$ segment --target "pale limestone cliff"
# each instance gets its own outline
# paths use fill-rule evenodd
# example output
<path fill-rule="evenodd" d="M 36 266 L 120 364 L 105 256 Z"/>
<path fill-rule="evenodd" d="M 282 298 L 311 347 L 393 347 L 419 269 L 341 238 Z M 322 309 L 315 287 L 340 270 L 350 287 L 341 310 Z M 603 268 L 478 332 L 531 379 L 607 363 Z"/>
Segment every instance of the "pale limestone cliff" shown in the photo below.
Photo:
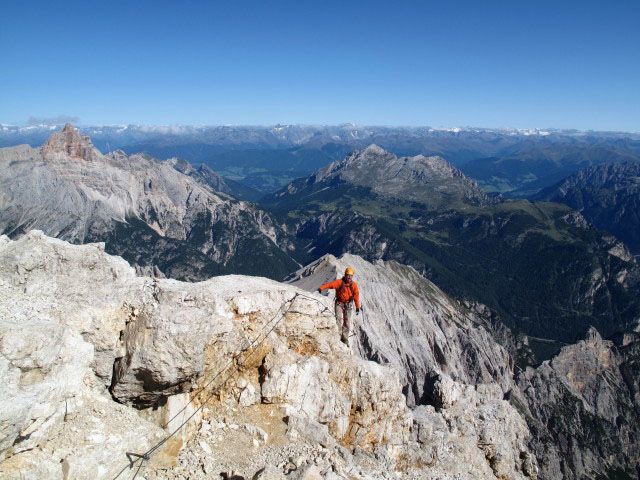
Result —
<path fill-rule="evenodd" d="M 266 213 L 252 204 L 235 200 L 227 194 L 214 190 L 201 178 L 192 177 L 184 165 L 176 159 L 162 161 L 143 154 L 127 155 L 119 150 L 103 154 L 94 147 L 88 137 L 68 124 L 63 130 L 54 133 L 41 148 L 32 148 L 25 145 L 0 149 L 0 232 L 14 238 L 32 229 L 42 230 L 48 235 L 75 243 L 104 241 L 108 251 L 123 256 L 146 272 L 186 280 L 201 280 L 230 270 L 251 273 L 274 272 L 274 276 L 283 275 L 298 265 L 288 256 L 285 235 Z"/>
<path fill-rule="evenodd" d="M 355 349 L 361 357 L 394 366 L 400 370 L 405 393 L 410 405 L 431 403 L 431 386 L 439 374 L 445 374 L 464 384 L 498 384 L 504 392 L 510 390 L 512 383 L 513 360 L 505 349 L 496 343 L 482 324 L 480 317 L 449 297 L 434 284 L 417 273 L 414 269 L 393 261 L 370 263 L 355 255 L 346 254 L 338 259 L 331 255 L 326 255 L 288 277 L 287 282 L 313 292 L 322 284 L 340 278 L 348 266 L 356 270 L 355 280 L 359 286 L 363 311 L 361 315 L 353 315 Z M 332 298 L 334 291 L 326 291 Z"/>
<path fill-rule="evenodd" d="M 122 260 L 107 255 L 99 244 L 74 246 L 33 231 L 17 241 L 0 241 L 1 375 L 4 385 L 0 423 L 4 461 L 0 462 L 2 478 L 113 478 L 127 463 L 125 452 L 143 452 L 201 407 L 204 407 L 143 466 L 146 479 L 209 478 L 224 474 L 251 478 L 269 464 L 287 478 L 514 478 L 535 477 L 535 461 L 525 447 L 528 435 L 526 425 L 505 400 L 499 384 L 472 385 L 456 382 L 443 372 L 435 376 L 431 391 L 436 407 L 407 408 L 401 385 L 402 373 L 395 368 L 360 359 L 339 341 L 330 299 L 260 277 L 228 276 L 194 284 L 135 276 L 135 271 Z"/>

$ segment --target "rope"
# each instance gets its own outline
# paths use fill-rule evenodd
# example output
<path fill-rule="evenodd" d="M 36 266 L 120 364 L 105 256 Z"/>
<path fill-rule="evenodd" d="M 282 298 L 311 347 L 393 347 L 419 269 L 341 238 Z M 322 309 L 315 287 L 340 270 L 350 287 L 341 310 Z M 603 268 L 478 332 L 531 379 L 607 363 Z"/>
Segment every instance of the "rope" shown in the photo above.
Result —
<path fill-rule="evenodd" d="M 139 463 L 138 468 L 131 480 L 135 480 L 139 473 L 145 460 L 149 460 L 152 455 L 170 439 L 178 433 L 197 413 L 201 411 L 204 407 L 223 386 L 227 383 L 258 349 L 260 346 L 275 329 L 285 317 L 296 298 L 301 297 L 309 299 L 321 304 L 324 308 L 321 314 L 329 310 L 320 300 L 300 293 L 296 293 L 291 299 L 284 302 L 279 308 L 275 316 L 266 323 L 252 342 L 240 352 L 222 369 L 201 389 L 192 398 L 175 416 L 165 424 L 165 428 L 174 419 L 183 412 L 199 394 L 203 391 L 218 377 L 227 369 L 232 365 L 234 361 L 253 346 L 262 335 L 270 323 L 279 316 L 283 307 L 289 302 L 289 305 L 280 318 L 269 330 L 242 362 L 238 362 L 235 368 L 224 380 L 218 387 L 214 389 L 200 406 L 176 429 L 166 437 L 141 455 L 137 455 L 139 458 L 125 466 L 112 480 L 117 480 L 127 468 L 133 468 L 138 461 Z"/>

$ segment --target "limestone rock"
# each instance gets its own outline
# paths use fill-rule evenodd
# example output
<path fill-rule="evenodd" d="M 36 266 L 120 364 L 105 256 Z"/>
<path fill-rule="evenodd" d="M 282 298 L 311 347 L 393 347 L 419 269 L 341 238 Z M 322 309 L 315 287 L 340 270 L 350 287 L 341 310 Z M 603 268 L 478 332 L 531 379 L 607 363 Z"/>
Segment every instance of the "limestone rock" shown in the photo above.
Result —
<path fill-rule="evenodd" d="M 308 440 L 325 447 L 330 443 L 330 437 L 328 427 L 313 420 L 297 415 L 289 415 L 288 420 L 288 424 L 289 430 L 294 430 Z"/>
<path fill-rule="evenodd" d="M 63 157 L 69 157 L 89 161 L 95 160 L 101 153 L 93 146 L 88 135 L 83 135 L 68 122 L 62 130 L 51 135 L 43 147 L 43 158 L 48 161 Z"/>
<path fill-rule="evenodd" d="M 35 312 L 25 318 L 9 318 L 2 316 L 0 323 L 0 375 L 3 387 L 0 396 L 0 452 L 5 453 L 10 447 L 13 453 L 33 448 L 41 440 L 51 434 L 50 429 L 58 425 L 65 416 L 76 410 L 79 397 L 83 389 L 85 375 L 89 374 L 93 356 L 93 347 L 82 339 L 78 332 L 63 327 Z M 4 298 L 3 303 L 11 300 Z"/>
<path fill-rule="evenodd" d="M 318 470 L 327 478 L 388 478 L 398 467 L 421 479 L 427 475 L 425 465 L 437 457 L 439 478 L 460 470 L 461 458 L 482 478 L 501 475 L 520 480 L 536 461 L 525 462 L 528 431 L 513 407 L 503 399 L 503 384 L 495 382 L 482 362 L 475 373 L 463 357 L 440 357 L 422 371 L 426 386 L 420 398 L 441 400 L 437 411 L 431 406 L 426 415 L 416 416 L 408 409 L 403 391 L 403 360 L 385 365 L 355 355 L 339 341 L 331 299 L 268 279 L 240 276 L 224 276 L 193 284 L 164 279 L 141 278 L 121 260 L 107 255 L 99 245 L 74 246 L 33 231 L 18 240 L 0 242 L 0 295 L 3 318 L 52 326 L 41 334 L 42 347 L 30 359 L 19 347 L 19 334 L 8 322 L 2 323 L 3 347 L 8 385 L 15 385 L 2 405 L 22 398 L 24 423 L 5 444 L 10 447 L 31 424 L 34 434 L 23 442 L 34 449 L 6 451 L 12 456 L 0 464 L 7 471 L 21 471 L 26 477 L 84 478 L 91 458 L 105 469 L 103 477 L 112 476 L 124 451 L 144 451 L 169 432 L 177 432 L 160 456 L 154 456 L 144 476 L 149 480 L 174 478 L 173 473 L 199 480 L 217 469 L 250 478 L 271 459 L 280 458 L 290 449 L 305 447 L 308 460 L 295 475 Z M 389 319 L 388 332 L 412 331 L 416 348 L 420 346 L 417 332 L 426 332 L 443 345 L 486 341 L 481 359 L 508 357 L 487 332 L 478 327 L 436 290 L 429 290 L 428 303 L 398 293 L 397 308 L 431 308 L 420 323 L 417 316 L 398 317 L 422 325 L 418 331 Z M 46 385 L 48 367 L 53 372 L 66 351 L 75 357 L 68 364 L 84 374 L 78 386 L 71 374 L 66 390 L 44 399 L 52 407 L 39 410 L 48 387 L 32 397 L 20 397 L 20 376 L 40 383 L 40 368 Z M 376 272 L 372 293 L 362 288 L 371 309 L 394 314 L 384 294 L 373 300 L 389 277 L 401 282 L 394 265 L 371 265 L 354 257 L 357 272 Z M 244 413 L 265 408 L 289 418 L 290 426 L 278 427 L 278 419 L 258 425 L 259 415 L 249 420 Z M 88 409 L 106 398 L 113 430 Z M 221 447 L 245 467 L 222 465 L 214 458 Z M 93 445 L 82 458 L 65 454 L 84 443 Z M 79 420 L 64 422 L 63 401 Z M 477 447 L 482 439 L 498 445 L 491 452 Z M 258 403 L 240 402 L 254 388 Z M 367 326 L 372 339 L 378 319 Z M 82 407 L 69 402 L 69 398 L 83 398 Z M 287 429 L 298 434 L 295 443 L 287 435 Z M 247 464 L 257 454 L 261 465 Z M 145 438 L 141 446 L 132 442 L 135 437 Z M 11 424 L 5 420 L 1 427 L 9 432 Z M 208 409 L 207 425 L 199 424 Z M 256 426 L 255 433 L 239 425 Z M 229 414 L 215 418 L 221 408 Z M 486 378 L 486 383 L 463 380 Z M 214 453 L 205 460 L 206 447 Z M 364 453 L 352 456 L 348 449 Z"/>
<path fill-rule="evenodd" d="M 244 389 L 240 395 L 239 400 L 239 406 L 243 407 L 247 407 L 252 405 L 260 401 L 260 395 L 252 384 L 248 384 Z"/>
<path fill-rule="evenodd" d="M 13 405 L 2 420 L 3 450 L 20 445 L 9 452 L 11 463 L 31 461 L 37 453 L 55 447 L 55 435 L 64 425 L 64 416 L 76 408 L 74 398 L 84 394 L 84 379 L 90 379 L 92 394 L 106 395 L 106 386 L 112 396 L 125 404 L 153 408 L 141 412 L 144 417 L 170 431 L 194 411 L 188 393 L 226 371 L 231 357 L 256 346 L 243 363 L 246 391 L 263 368 L 262 395 L 310 418 L 330 422 L 334 434 L 364 446 L 393 440 L 392 433 L 408 427 L 395 421 L 407 415 L 399 382 L 384 368 L 350 355 L 339 339 L 328 300 L 270 280 L 238 276 L 220 277 L 197 284 L 136 277 L 134 270 L 119 259 L 110 257 L 97 245 L 74 246 L 33 231 L 17 241 L 3 241 L 0 251 L 0 294 L 3 317 L 2 329 L 3 381 L 11 388 L 3 389 L 3 405 Z M 86 427 L 78 430 L 84 441 L 100 444 L 110 440 L 105 427 L 87 431 Z M 196 425 L 174 437 L 177 448 L 199 429 Z M 62 464 L 69 473 L 85 471 L 66 456 Z M 113 449 L 124 444 L 123 434 L 137 431 L 133 428 L 118 434 Z M 305 386 L 317 389 L 323 397 L 305 396 Z M 341 405 L 336 415 L 319 402 L 324 401 L 329 405 Z M 154 426 L 146 438 L 156 438 L 161 432 Z M 282 390 L 280 378 L 288 378 L 291 386 Z M 22 448 L 37 446 L 42 449 L 23 452 Z M 154 425 L 134 415 L 142 425 Z M 350 415 L 350 406 L 359 410 L 355 416 Z M 105 476 L 115 467 L 109 462 Z M 330 364 L 339 357 L 339 368 Z M 130 446 L 129 451 L 140 451 L 140 447 Z M 289 367 L 283 360 L 295 359 Z"/>
<path fill-rule="evenodd" d="M 235 270 L 279 277 L 299 265 L 289 257 L 286 235 L 272 220 L 270 216 L 252 204 L 239 201 L 220 191 L 214 191 L 202 178 L 190 176 L 184 165 L 176 160 L 162 161 L 143 154 L 127 155 L 120 150 L 103 154 L 93 146 L 89 138 L 67 123 L 63 130 L 53 134 L 41 148 L 21 147 L 0 148 L 0 232 L 16 238 L 35 228 L 49 235 L 75 243 L 104 242 L 110 252 L 122 255 L 140 268 L 141 272 L 188 280 L 202 280 L 228 270 L 230 261 Z"/>
<path fill-rule="evenodd" d="M 401 380 L 409 405 L 425 403 L 431 394 L 424 389 L 428 379 L 437 374 L 443 373 L 464 384 L 499 383 L 505 392 L 511 388 L 513 361 L 506 349 L 496 343 L 485 326 L 485 320 L 452 300 L 431 282 L 419 275 L 415 270 L 392 261 L 372 264 L 357 256 L 346 254 L 339 259 L 327 254 L 286 279 L 289 283 L 311 291 L 325 283 L 340 278 L 347 266 L 356 270 L 354 279 L 359 285 L 363 314 L 353 316 L 357 354 L 365 358 L 396 367 L 401 375 Z"/>
<path fill-rule="evenodd" d="M 447 375 L 443 375 L 441 374 L 434 380 L 431 395 L 435 406 L 441 408 L 451 408 L 457 401 L 462 393 L 459 385 L 455 382 Z"/>
<path fill-rule="evenodd" d="M 286 480 L 285 476 L 280 470 L 275 467 L 271 465 L 268 465 L 262 469 L 258 472 L 256 474 L 253 478 L 253 480 Z"/>
<path fill-rule="evenodd" d="M 296 471 L 287 476 L 287 479 L 296 480 L 324 480 L 321 470 L 315 465 L 308 465 Z"/>
<path fill-rule="evenodd" d="M 556 357 L 535 369 L 529 368 L 518 377 L 518 389 L 514 390 L 511 400 L 530 421 L 534 435 L 530 438 L 530 449 L 539 459 L 540 475 L 544 478 L 577 478 L 621 472 L 633 477 L 640 462 L 640 437 L 636 429 L 640 422 L 638 393 L 638 380 L 640 352 L 640 335 L 632 332 L 620 337 L 626 340 L 617 346 L 611 341 L 605 340 L 592 328 L 581 342 L 564 347 Z"/>

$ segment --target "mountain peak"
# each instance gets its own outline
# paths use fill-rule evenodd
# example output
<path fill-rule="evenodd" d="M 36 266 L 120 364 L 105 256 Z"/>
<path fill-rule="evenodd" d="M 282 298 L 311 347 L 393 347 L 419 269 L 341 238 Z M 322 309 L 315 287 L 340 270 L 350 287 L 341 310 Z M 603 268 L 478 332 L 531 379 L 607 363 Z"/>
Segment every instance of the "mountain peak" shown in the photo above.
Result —
<path fill-rule="evenodd" d="M 328 181 L 337 177 L 346 182 L 371 189 L 378 194 L 424 203 L 431 208 L 451 208 L 456 204 L 467 204 L 482 205 L 491 203 L 491 201 L 475 182 L 467 177 L 441 157 L 418 155 L 414 157 L 400 157 L 372 143 L 363 150 L 356 151 L 344 159 L 320 170 L 313 176 L 314 181 Z"/>
<path fill-rule="evenodd" d="M 375 144 L 371 144 L 362 151 L 362 153 L 379 154 L 388 154 L 391 153 L 387 151 Z"/>
<path fill-rule="evenodd" d="M 94 147 L 89 136 L 81 134 L 78 129 L 75 128 L 68 122 L 63 129 L 52 134 L 44 145 L 44 153 L 45 157 L 49 156 L 54 153 L 62 153 L 72 158 L 90 160 L 101 153 Z"/>

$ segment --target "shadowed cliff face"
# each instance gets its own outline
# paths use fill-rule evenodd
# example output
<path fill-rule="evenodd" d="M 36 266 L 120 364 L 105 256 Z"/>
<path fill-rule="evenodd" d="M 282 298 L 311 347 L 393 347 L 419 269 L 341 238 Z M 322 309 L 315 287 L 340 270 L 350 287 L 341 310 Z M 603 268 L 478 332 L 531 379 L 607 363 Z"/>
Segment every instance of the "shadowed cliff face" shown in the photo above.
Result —
<path fill-rule="evenodd" d="M 558 355 L 535 370 L 528 367 L 517 379 L 518 387 L 511 396 L 512 403 L 522 411 L 532 432 L 531 448 L 538 456 L 542 478 L 582 478 L 586 475 L 604 474 L 609 478 L 637 478 L 637 467 L 640 460 L 640 402 L 638 376 L 640 372 L 640 333 L 630 333 L 617 336 L 615 342 L 604 340 L 593 328 L 584 340 L 563 348 Z"/>
<path fill-rule="evenodd" d="M 640 253 L 640 163 L 625 162 L 594 167 L 577 172 L 553 186 L 543 190 L 534 197 L 539 200 L 559 202 L 566 204 L 578 211 L 593 225 L 614 235 L 627 244 L 634 253 Z"/>

